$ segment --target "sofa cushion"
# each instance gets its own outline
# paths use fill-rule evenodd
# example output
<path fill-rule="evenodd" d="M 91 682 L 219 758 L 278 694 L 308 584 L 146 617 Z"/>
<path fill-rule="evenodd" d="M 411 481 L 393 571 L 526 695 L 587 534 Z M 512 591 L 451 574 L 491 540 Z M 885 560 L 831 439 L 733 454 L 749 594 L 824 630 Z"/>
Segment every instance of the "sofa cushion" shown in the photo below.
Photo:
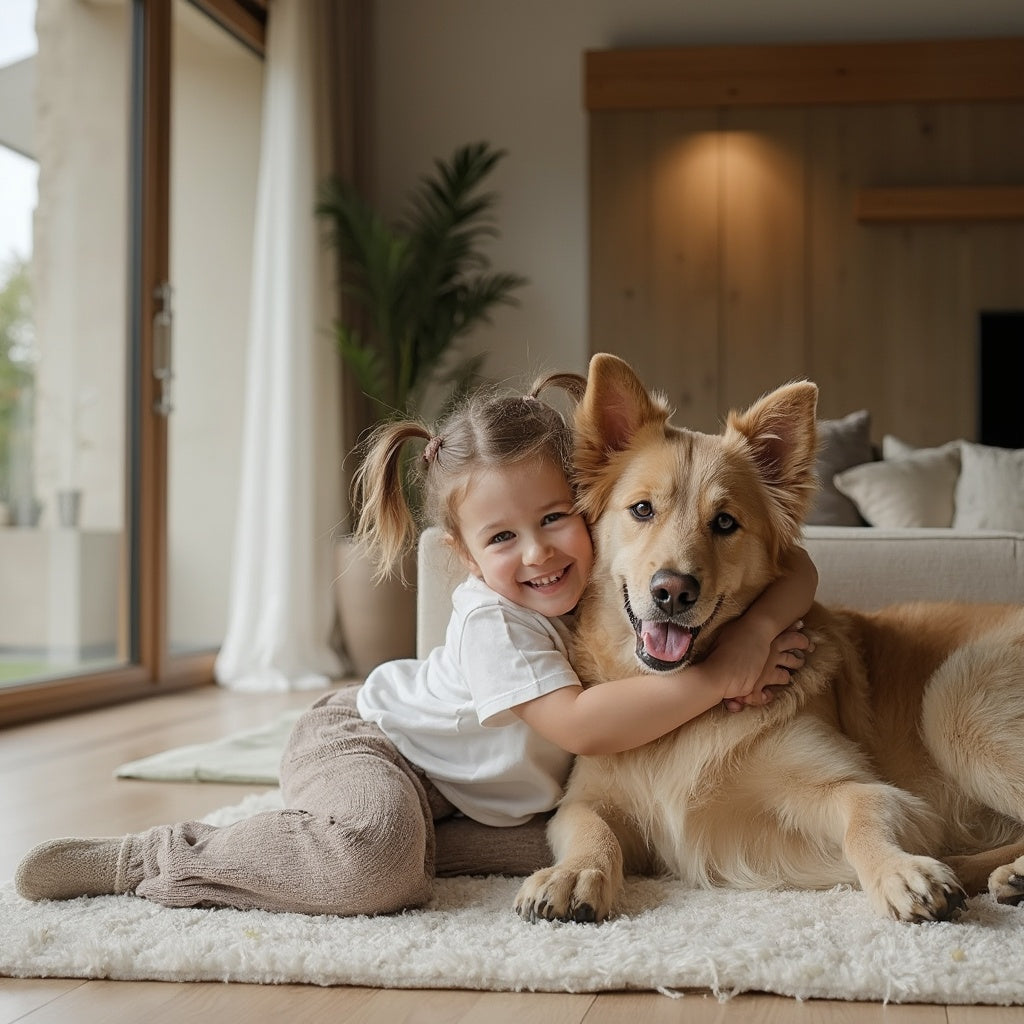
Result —
<path fill-rule="evenodd" d="M 894 529 L 864 529 L 829 527 L 805 527 L 804 543 L 819 573 L 817 600 L 823 604 L 868 610 L 890 604 L 913 600 L 1024 603 L 1024 534 L 1001 531 L 959 531 L 947 528 Z"/>
<path fill-rule="evenodd" d="M 816 471 L 820 488 L 807 522 L 814 525 L 863 526 L 864 522 L 855 504 L 835 487 L 834 479 L 837 474 L 851 467 L 872 461 L 874 457 L 870 439 L 870 413 L 866 410 L 859 410 L 837 420 L 819 420 L 818 425 L 819 446 L 816 463 Z"/>
<path fill-rule="evenodd" d="M 965 530 L 1001 530 L 1024 531 L 1024 449 L 1006 449 L 963 441 L 961 447 L 961 470 L 955 493 L 956 506 L 953 527 Z"/>
<path fill-rule="evenodd" d="M 950 527 L 954 516 L 954 496 L 960 469 L 960 449 L 956 442 L 937 448 L 915 449 L 889 434 L 883 440 L 883 460 L 856 466 L 837 474 L 834 479 L 835 488 L 855 503 L 859 512 L 870 525 L 883 528 L 928 527 Z"/>
<path fill-rule="evenodd" d="M 448 623 L 452 613 L 452 594 L 456 586 L 466 578 L 467 572 L 446 539 L 443 530 L 431 526 L 421 534 L 418 547 L 417 588 L 417 657 L 422 659 L 427 657 L 432 649 L 444 643 Z"/>

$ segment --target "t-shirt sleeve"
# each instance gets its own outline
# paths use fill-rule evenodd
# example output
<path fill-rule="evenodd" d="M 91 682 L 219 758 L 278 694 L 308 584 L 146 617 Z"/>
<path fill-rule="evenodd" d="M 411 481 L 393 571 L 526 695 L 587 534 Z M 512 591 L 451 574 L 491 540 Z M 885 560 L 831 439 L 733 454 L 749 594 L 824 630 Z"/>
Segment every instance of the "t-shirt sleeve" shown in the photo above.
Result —
<path fill-rule="evenodd" d="M 502 606 L 489 605 L 474 610 L 467 616 L 461 639 L 459 660 L 482 725 L 502 726 L 515 718 L 511 710 L 518 705 L 566 686 L 579 685 L 579 680 L 570 663 L 564 646 L 553 626 L 546 625 L 531 613 Z"/>

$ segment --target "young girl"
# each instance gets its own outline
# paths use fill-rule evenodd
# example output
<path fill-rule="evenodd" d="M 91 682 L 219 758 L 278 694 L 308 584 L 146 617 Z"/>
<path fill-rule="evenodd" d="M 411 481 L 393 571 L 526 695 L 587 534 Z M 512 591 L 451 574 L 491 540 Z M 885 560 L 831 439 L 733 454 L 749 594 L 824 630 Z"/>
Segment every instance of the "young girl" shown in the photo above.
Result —
<path fill-rule="evenodd" d="M 567 479 L 572 434 L 557 412 L 537 397 L 552 382 L 576 392 L 583 379 L 561 374 L 540 384 L 526 397 L 475 397 L 436 433 L 414 421 L 386 424 L 373 437 L 355 484 L 363 502 L 359 533 L 387 575 L 414 539 L 415 529 L 403 493 L 402 456 L 407 440 L 426 440 L 421 462 L 429 519 L 443 527 L 471 576 L 456 591 L 445 643 L 424 660 L 391 662 L 372 671 L 363 686 L 326 695 L 299 719 L 285 748 L 279 777 L 286 810 L 266 812 L 222 828 L 191 821 L 112 839 L 55 839 L 30 851 L 17 870 L 16 889 L 29 900 L 130 892 L 168 906 L 216 906 L 344 915 L 390 912 L 426 902 L 436 873 L 527 873 L 549 862 L 542 817 L 561 797 L 573 753 L 613 752 L 646 743 L 728 698 L 760 703 L 800 665 L 809 641 L 799 631 L 784 628 L 810 607 L 817 578 L 808 559 L 768 590 L 705 662 L 675 676 L 639 676 L 585 689 L 569 665 L 570 614 L 583 592 L 592 564 L 592 546 Z"/>

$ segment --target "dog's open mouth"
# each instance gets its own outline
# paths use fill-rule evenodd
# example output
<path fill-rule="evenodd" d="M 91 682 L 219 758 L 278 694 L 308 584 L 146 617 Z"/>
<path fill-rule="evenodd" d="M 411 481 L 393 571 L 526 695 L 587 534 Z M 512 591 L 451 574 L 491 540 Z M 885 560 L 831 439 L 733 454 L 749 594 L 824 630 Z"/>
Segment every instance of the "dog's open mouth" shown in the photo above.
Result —
<path fill-rule="evenodd" d="M 636 616 L 629 599 L 627 587 L 623 584 L 623 595 L 625 610 L 636 634 L 636 656 L 647 666 L 658 671 L 667 671 L 682 667 L 691 661 L 694 643 L 702 628 L 715 617 L 722 603 L 721 597 L 706 622 L 696 626 L 684 626 L 669 620 L 643 620 Z"/>

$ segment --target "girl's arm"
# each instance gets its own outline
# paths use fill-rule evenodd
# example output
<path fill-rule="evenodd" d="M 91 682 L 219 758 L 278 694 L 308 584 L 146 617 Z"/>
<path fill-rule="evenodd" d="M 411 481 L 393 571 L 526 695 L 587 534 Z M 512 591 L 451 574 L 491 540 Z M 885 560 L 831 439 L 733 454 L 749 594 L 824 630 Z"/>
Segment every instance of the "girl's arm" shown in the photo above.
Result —
<path fill-rule="evenodd" d="M 589 687 L 567 686 L 517 706 L 513 710 L 528 725 L 542 736 L 571 753 L 592 755 L 614 753 L 640 746 L 662 736 L 720 703 L 733 690 L 731 677 L 712 657 L 677 674 L 636 676 Z M 778 685 L 790 682 L 789 670 L 800 667 L 803 659 L 799 649 L 807 646 L 808 640 L 799 632 L 787 631 L 771 643 L 773 670 L 763 685 Z M 758 653 L 759 665 L 764 663 L 763 651 Z"/>
<path fill-rule="evenodd" d="M 745 613 L 723 628 L 717 638 L 712 656 L 721 671 L 732 679 L 732 689 L 725 696 L 735 710 L 745 704 L 760 705 L 765 702 L 764 687 L 773 684 L 765 680 L 776 668 L 769 652 L 776 637 L 806 614 L 813 603 L 818 581 L 817 570 L 804 548 L 795 548 L 787 559 L 784 575 L 767 587 Z"/>

